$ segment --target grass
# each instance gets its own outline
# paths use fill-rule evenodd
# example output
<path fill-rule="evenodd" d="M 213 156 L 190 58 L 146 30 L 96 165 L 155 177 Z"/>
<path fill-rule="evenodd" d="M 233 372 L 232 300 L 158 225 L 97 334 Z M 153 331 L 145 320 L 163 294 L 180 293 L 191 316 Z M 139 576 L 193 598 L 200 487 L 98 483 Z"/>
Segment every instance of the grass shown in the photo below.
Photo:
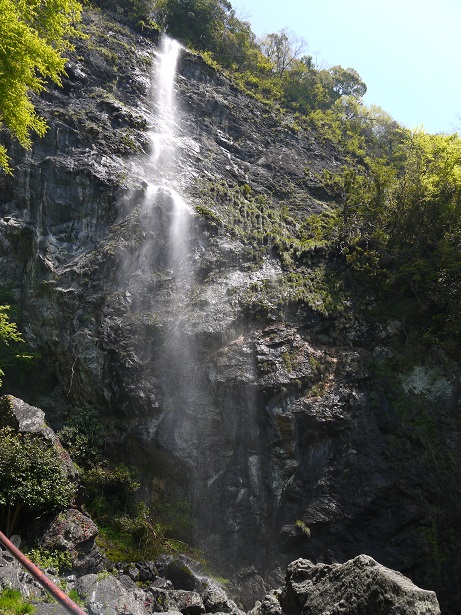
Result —
<path fill-rule="evenodd" d="M 34 612 L 35 608 L 33 605 L 25 601 L 19 591 L 11 588 L 4 588 L 0 594 L 0 615 L 17 615 L 30 614 Z"/>

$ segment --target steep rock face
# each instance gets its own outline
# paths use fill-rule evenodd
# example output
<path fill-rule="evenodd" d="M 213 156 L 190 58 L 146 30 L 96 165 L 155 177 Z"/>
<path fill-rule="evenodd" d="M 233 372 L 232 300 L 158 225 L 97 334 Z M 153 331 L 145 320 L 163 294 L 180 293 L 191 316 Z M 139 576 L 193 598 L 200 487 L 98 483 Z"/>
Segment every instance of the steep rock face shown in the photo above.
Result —
<path fill-rule="evenodd" d="M 341 163 L 341 154 L 311 131 L 295 131 L 291 118 L 248 97 L 195 55 L 182 53 L 176 87 L 182 114 L 177 140 L 180 169 L 174 185 L 198 211 L 191 219 L 190 260 L 194 285 L 179 312 L 174 302 L 180 291 L 164 259 L 172 202 L 166 193 L 160 206 L 146 207 L 146 159 L 149 149 L 148 128 L 157 124 L 150 100 L 150 66 L 156 51 L 156 42 L 124 27 L 105 14 L 88 12 L 84 18 L 91 42 L 79 43 L 62 90 L 50 90 L 38 106 L 50 119 L 50 131 L 29 153 L 15 152 L 15 177 L 3 179 L 0 201 L 0 265 L 9 294 L 21 308 L 26 340 L 43 356 L 36 376 L 18 391 L 46 411 L 58 427 L 72 408 L 95 406 L 106 420 L 113 455 L 142 468 L 147 490 L 153 478 L 164 479 L 169 497 L 191 501 L 196 539 L 211 560 L 228 573 L 253 564 L 262 574 L 298 556 L 329 562 L 367 552 L 385 565 L 403 571 L 422 586 L 438 590 L 449 609 L 458 603 L 460 498 L 457 486 L 461 469 L 456 366 L 448 366 L 445 374 L 434 372 L 440 386 L 411 390 L 403 412 L 394 383 L 370 378 L 369 364 L 383 362 L 394 342 L 405 336 L 402 323 L 364 321 L 351 304 L 334 317 L 329 309 L 317 250 L 284 249 L 307 215 L 327 209 L 331 201 L 317 176 L 323 169 L 334 171 Z M 171 332 L 179 328 L 188 352 L 185 366 L 170 349 Z M 405 382 L 413 383 L 411 369 Z"/>

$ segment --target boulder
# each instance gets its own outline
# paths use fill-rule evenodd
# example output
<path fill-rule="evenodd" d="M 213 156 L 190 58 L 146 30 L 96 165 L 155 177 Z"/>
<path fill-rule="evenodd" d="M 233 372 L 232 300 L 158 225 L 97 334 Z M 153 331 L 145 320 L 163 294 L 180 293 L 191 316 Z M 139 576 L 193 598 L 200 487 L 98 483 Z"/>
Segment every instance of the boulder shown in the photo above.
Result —
<path fill-rule="evenodd" d="M 241 612 L 233 601 L 229 600 L 225 591 L 220 587 L 214 584 L 203 592 L 202 597 L 205 608 L 207 613 L 230 613 L 237 615 Z"/>
<path fill-rule="evenodd" d="M 148 604 L 146 593 L 141 589 L 134 587 L 127 589 L 121 581 L 112 575 L 104 573 L 100 575 L 90 574 L 77 579 L 75 588 L 80 595 L 84 598 L 85 608 L 90 615 L 120 615 L 130 613 L 130 615 L 147 615 L 149 603 Z"/>
<path fill-rule="evenodd" d="M 160 557 L 156 563 L 158 572 L 161 576 L 170 581 L 175 589 L 194 591 L 200 590 L 203 585 L 202 579 L 194 573 L 191 567 L 195 564 L 190 559 L 185 556 L 174 556 L 165 555 Z"/>
<path fill-rule="evenodd" d="M 30 600 L 44 600 L 47 595 L 40 585 L 25 571 L 9 552 L 0 548 L 0 591 L 7 587 L 20 591 L 23 597 Z"/>
<path fill-rule="evenodd" d="M 63 550 L 71 553 L 73 568 L 80 573 L 99 572 L 104 569 L 105 559 L 95 543 L 95 538 L 98 532 L 97 526 L 87 514 L 75 509 L 68 509 L 56 515 L 42 537 L 40 543 L 43 548 L 51 550 Z"/>
<path fill-rule="evenodd" d="M 418 587 L 402 574 L 382 566 L 369 556 L 360 555 L 342 564 L 313 564 L 309 560 L 299 559 L 291 563 L 287 570 L 286 581 L 284 587 L 266 596 L 249 614 L 253 615 L 280 615 L 285 614 L 298 615 L 440 615 L 440 608 L 435 593 Z"/>

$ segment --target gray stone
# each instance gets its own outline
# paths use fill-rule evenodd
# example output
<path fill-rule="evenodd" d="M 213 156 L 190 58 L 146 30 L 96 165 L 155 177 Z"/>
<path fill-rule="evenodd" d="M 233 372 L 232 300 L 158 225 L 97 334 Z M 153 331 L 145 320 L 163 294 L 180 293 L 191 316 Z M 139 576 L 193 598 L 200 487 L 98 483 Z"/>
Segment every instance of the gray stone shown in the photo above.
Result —
<path fill-rule="evenodd" d="M 147 606 L 147 596 L 145 592 L 138 588 L 133 588 L 129 592 L 115 576 L 108 574 L 99 575 L 89 574 L 78 579 L 75 586 L 80 595 L 84 598 L 85 607 L 88 611 L 89 615 L 126 615 L 127 612 L 131 615 L 147 615 L 148 611 Z"/>
<path fill-rule="evenodd" d="M 167 610 L 176 610 L 181 612 L 185 615 L 199 615 L 205 612 L 205 608 L 201 597 L 199 593 L 191 591 L 179 590 L 170 590 L 158 588 L 151 586 L 147 591 L 148 599 L 154 610 L 162 611 Z"/>
<path fill-rule="evenodd" d="M 369 556 L 361 555 L 343 564 L 313 564 L 308 560 L 300 559 L 291 563 L 287 570 L 285 586 L 270 594 L 251 611 L 251 615 L 280 615 L 284 613 L 309 615 L 440 615 L 440 609 L 435 593 L 419 588 L 403 575 L 381 565 Z"/>
<path fill-rule="evenodd" d="M 7 587 L 20 591 L 23 597 L 29 600 L 46 600 L 48 595 L 45 591 L 20 565 L 9 552 L 0 550 L 0 589 Z M 52 578 L 53 581 L 58 580 Z"/>
<path fill-rule="evenodd" d="M 235 602 L 229 599 L 226 593 L 222 588 L 211 582 L 209 587 L 202 592 L 202 599 L 207 613 L 231 613 L 234 615 L 238 615 L 243 612 L 237 607 Z"/>

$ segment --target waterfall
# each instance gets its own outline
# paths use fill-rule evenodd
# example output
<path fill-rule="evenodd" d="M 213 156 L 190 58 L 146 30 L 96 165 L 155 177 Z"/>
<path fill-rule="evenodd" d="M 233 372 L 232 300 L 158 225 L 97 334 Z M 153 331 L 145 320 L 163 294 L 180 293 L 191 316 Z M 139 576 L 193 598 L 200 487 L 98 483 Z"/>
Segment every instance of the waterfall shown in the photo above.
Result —
<path fill-rule="evenodd" d="M 189 288 L 191 276 L 189 262 L 189 223 L 193 210 L 176 189 L 176 179 L 181 172 L 178 142 L 179 116 L 175 94 L 175 82 L 176 70 L 181 48 L 177 42 L 164 36 L 153 69 L 152 81 L 153 85 L 151 97 L 152 105 L 156 118 L 156 126 L 150 131 L 151 153 L 146 169 L 148 183 L 145 206 L 149 208 L 160 207 L 167 210 L 168 224 L 168 239 L 166 249 L 166 267 L 172 270 L 176 280 L 177 292 L 182 294 Z"/>
<path fill-rule="evenodd" d="M 188 201 L 186 190 L 189 174 L 183 155 L 190 140 L 182 123 L 181 107 L 175 96 L 177 74 L 176 67 L 181 49 L 177 43 L 164 36 L 153 67 L 151 96 L 152 126 L 149 135 L 151 147 L 149 156 L 143 165 L 145 189 L 144 198 L 131 217 L 134 238 L 123 265 L 122 300 L 129 303 L 128 325 L 136 336 L 127 352 L 127 363 L 132 349 L 137 370 L 137 379 L 126 383 L 126 387 L 135 388 L 136 412 L 143 416 L 135 427 L 142 436 L 145 472 L 175 490 L 168 495 L 172 501 L 187 502 L 191 510 L 192 536 L 186 535 L 209 554 L 238 552 L 241 543 L 246 550 L 245 537 L 238 543 L 234 540 L 232 529 L 244 509 L 252 511 L 261 508 L 262 492 L 259 462 L 258 426 L 255 416 L 254 394 L 250 384 L 238 383 L 234 387 L 222 388 L 220 381 L 212 376 L 215 372 L 213 346 L 217 343 L 208 307 L 218 301 L 227 301 L 227 295 L 221 298 L 210 295 L 200 280 L 201 255 L 208 238 Z M 259 512 L 245 522 L 246 536 L 256 541 Z M 226 548 L 221 547 L 224 534 L 228 541 Z"/>
<path fill-rule="evenodd" d="M 190 234 L 194 212 L 180 191 L 178 177 L 184 178 L 184 171 L 181 164 L 181 116 L 175 95 L 176 68 L 181 49 L 177 42 L 164 36 L 153 68 L 151 101 L 155 123 L 150 133 L 151 153 L 146 166 L 146 181 L 148 185 L 144 205 L 145 221 L 157 235 L 156 244 L 148 243 L 143 248 L 145 261 L 152 262 L 153 255 L 159 269 L 168 273 L 168 297 L 162 308 L 164 330 L 162 347 L 157 349 L 159 382 L 163 395 L 163 415 L 155 430 L 155 440 L 163 449 L 171 451 L 187 464 L 194 465 L 194 450 L 198 450 L 199 429 L 196 422 L 197 408 L 203 395 L 200 380 L 197 376 L 197 365 L 196 350 L 187 326 L 190 300 L 194 288 L 193 255 Z"/>

